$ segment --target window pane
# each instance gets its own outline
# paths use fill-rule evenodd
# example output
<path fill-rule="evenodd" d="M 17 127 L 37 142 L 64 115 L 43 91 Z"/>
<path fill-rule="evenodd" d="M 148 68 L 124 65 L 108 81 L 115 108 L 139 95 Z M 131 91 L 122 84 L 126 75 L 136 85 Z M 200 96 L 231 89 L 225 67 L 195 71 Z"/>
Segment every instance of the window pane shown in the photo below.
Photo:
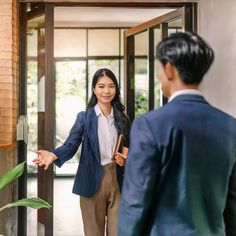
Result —
<path fill-rule="evenodd" d="M 148 100 L 149 88 L 148 83 L 147 64 L 147 60 L 145 59 L 135 59 L 135 117 L 137 117 L 144 113 L 148 111 Z"/>
<path fill-rule="evenodd" d="M 62 62 L 56 62 L 56 123 L 55 146 L 57 147 L 61 145 L 69 135 L 69 132 L 73 125 L 75 121 L 77 113 L 86 109 L 86 80 L 85 76 L 86 66 L 86 61 L 64 61 Z M 80 148 L 77 153 L 74 158 L 73 158 L 63 165 L 63 168 L 56 168 L 56 174 L 75 174 L 78 163 L 78 159 L 80 152 Z"/>
<path fill-rule="evenodd" d="M 86 30 L 84 29 L 55 29 L 54 32 L 54 57 L 85 57 L 86 55 Z"/>
<path fill-rule="evenodd" d="M 124 88 L 125 90 L 124 85 L 124 60 L 120 60 L 120 84 L 119 82 L 120 88 L 121 98 L 122 104 L 126 103 L 124 101 Z"/>
<path fill-rule="evenodd" d="M 144 32 L 137 35 L 135 35 L 135 56 L 139 56 L 143 55 L 147 56 L 148 54 L 148 36 L 147 31 Z"/>
<path fill-rule="evenodd" d="M 93 30 L 89 30 L 88 33 L 88 55 L 91 56 L 118 56 L 119 54 L 119 30 L 117 29 L 95 29 Z"/>
<path fill-rule="evenodd" d="M 137 117 L 144 113 L 148 111 L 148 102 L 149 88 L 148 67 L 148 62 L 147 58 L 148 52 L 148 35 L 146 30 L 145 32 L 135 35 L 134 41 L 135 39 L 135 90 L 135 117 Z M 138 56 L 143 56 L 140 58 L 136 57 Z"/>
<path fill-rule="evenodd" d="M 30 29 L 29 27 L 27 34 L 27 51 L 28 57 L 37 57 L 37 48 L 38 40 L 37 36 L 38 38 L 37 30 L 33 29 Z"/>
<path fill-rule="evenodd" d="M 172 33 L 179 32 L 177 31 L 182 31 L 183 23 L 183 19 L 181 18 L 183 17 L 179 18 L 173 20 L 169 22 L 168 23 L 168 35 L 170 35 Z"/>
<path fill-rule="evenodd" d="M 37 171 L 37 167 L 32 161 L 36 156 L 35 152 L 38 148 L 38 81 L 37 72 L 38 74 L 37 65 L 37 61 L 31 60 L 27 62 L 27 105 L 28 127 L 28 134 L 27 155 L 27 169 L 28 173 L 36 173 Z"/>
<path fill-rule="evenodd" d="M 154 108 L 158 108 L 158 107 L 162 106 L 162 93 L 159 80 L 157 77 L 157 72 L 156 70 L 157 68 L 155 64 L 155 71 L 154 69 L 155 74 L 154 81 Z M 159 28 L 155 28 L 154 31 L 154 38 L 155 50 L 154 50 L 156 53 L 156 48 L 157 44 L 161 41 L 161 29 Z"/>

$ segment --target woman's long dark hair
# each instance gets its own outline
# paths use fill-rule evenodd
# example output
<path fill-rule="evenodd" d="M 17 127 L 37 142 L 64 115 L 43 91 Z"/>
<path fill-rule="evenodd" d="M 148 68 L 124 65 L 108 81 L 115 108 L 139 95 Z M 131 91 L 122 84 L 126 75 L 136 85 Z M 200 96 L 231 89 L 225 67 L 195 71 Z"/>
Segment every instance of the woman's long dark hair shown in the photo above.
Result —
<path fill-rule="evenodd" d="M 112 71 L 106 68 L 103 68 L 96 71 L 93 77 L 92 84 L 92 95 L 90 99 L 88 104 L 87 109 L 93 107 L 97 104 L 97 98 L 93 90 L 95 87 L 98 81 L 101 77 L 106 76 L 110 78 L 114 83 L 116 88 L 116 93 L 114 98 L 111 102 L 112 107 L 113 107 L 115 123 L 117 127 L 119 133 L 120 133 L 126 138 L 124 139 L 128 139 L 130 122 L 128 117 L 125 113 L 125 108 L 123 104 L 121 103 L 120 98 L 120 91 L 116 77 Z"/>

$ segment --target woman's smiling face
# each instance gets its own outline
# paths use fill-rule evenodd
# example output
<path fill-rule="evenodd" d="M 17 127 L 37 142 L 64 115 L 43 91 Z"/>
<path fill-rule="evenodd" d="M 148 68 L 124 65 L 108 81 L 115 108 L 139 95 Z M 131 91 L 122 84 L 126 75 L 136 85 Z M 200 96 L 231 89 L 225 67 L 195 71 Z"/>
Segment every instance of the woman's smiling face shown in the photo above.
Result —
<path fill-rule="evenodd" d="M 116 87 L 114 83 L 110 78 L 105 75 L 101 77 L 100 77 L 97 82 L 94 89 L 93 90 L 94 94 L 96 95 L 98 104 L 107 104 L 111 103 L 111 102 L 114 98 L 116 94 Z"/>

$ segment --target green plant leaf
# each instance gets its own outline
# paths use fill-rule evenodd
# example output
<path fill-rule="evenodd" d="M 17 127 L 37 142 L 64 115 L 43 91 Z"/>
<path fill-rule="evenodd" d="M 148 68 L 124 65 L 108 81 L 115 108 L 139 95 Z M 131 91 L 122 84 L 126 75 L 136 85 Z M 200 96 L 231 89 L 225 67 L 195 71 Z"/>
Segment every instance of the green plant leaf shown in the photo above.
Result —
<path fill-rule="evenodd" d="M 23 162 L 19 164 L 7 172 L 1 177 L 0 178 L 0 190 L 4 188 L 5 186 L 14 181 L 18 178 L 23 174 L 25 162 Z"/>
<path fill-rule="evenodd" d="M 6 205 L 1 208 L 0 207 L 0 212 L 7 208 L 16 207 L 22 206 L 29 207 L 36 209 L 45 208 L 50 208 L 51 206 L 51 205 L 47 203 L 47 202 L 42 199 L 38 198 L 25 198 L 23 199 L 22 199 L 12 203 L 10 203 Z"/>

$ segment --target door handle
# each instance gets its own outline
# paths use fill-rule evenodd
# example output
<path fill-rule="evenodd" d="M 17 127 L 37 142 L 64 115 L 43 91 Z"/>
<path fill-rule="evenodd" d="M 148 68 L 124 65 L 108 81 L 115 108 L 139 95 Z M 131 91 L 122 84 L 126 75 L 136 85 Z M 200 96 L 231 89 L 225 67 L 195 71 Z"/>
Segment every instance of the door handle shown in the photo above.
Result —
<path fill-rule="evenodd" d="M 21 140 L 25 142 L 27 145 L 28 141 L 28 117 L 26 115 L 22 115 L 18 117 L 17 127 L 16 132 L 17 130 L 17 134 L 16 137 L 17 141 L 21 141 Z"/>

